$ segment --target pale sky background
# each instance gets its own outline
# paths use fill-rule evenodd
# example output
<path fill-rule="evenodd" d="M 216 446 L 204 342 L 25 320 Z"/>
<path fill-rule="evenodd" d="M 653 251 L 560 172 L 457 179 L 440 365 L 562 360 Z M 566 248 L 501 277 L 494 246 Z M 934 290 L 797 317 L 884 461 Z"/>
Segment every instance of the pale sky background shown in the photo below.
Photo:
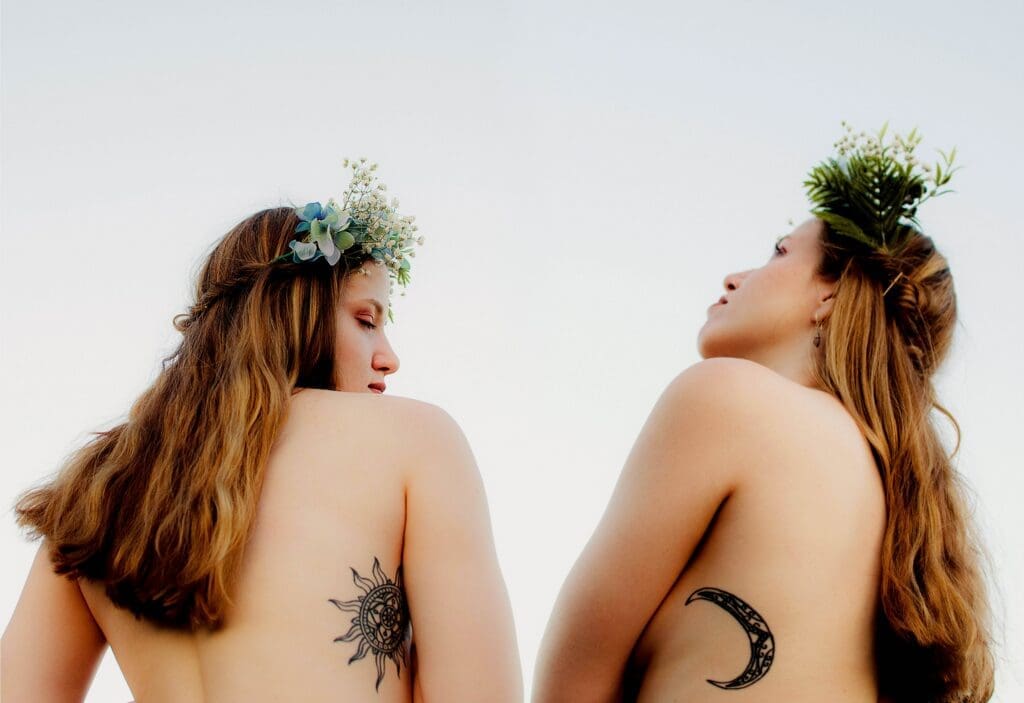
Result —
<path fill-rule="evenodd" d="M 188 305 L 192 278 L 207 247 L 248 213 L 264 207 L 340 196 L 348 180 L 341 157 L 367 155 L 426 237 L 389 335 L 403 363 L 388 392 L 438 403 L 460 422 L 474 449 L 489 495 L 497 546 L 514 608 L 526 682 L 558 588 L 599 518 L 630 447 L 656 398 L 674 374 L 699 360 L 695 338 L 727 272 L 763 265 L 776 238 L 809 215 L 802 182 L 810 167 L 830 154 L 844 119 L 871 132 L 890 119 L 890 131 L 924 133 L 918 155 L 931 159 L 955 144 L 961 169 L 950 184 L 958 191 L 925 204 L 920 219 L 952 264 L 961 314 L 954 351 L 939 379 L 940 395 L 964 429 L 959 466 L 976 495 L 978 515 L 993 562 L 999 648 L 996 701 L 1024 701 L 1024 533 L 1021 514 L 1022 334 L 1018 272 L 1024 249 L 1019 222 L 1024 113 L 1024 6 L 1018 3 L 891 2 L 552 3 L 236 2 L 5 2 L 2 6 L 2 392 L 0 621 L 9 619 L 35 550 L 16 530 L 10 508 L 19 493 L 50 472 L 93 431 L 117 419 L 150 382 L 178 339 L 170 320 Z M 87 700 L 128 700 L 131 695 L 108 654 Z"/>

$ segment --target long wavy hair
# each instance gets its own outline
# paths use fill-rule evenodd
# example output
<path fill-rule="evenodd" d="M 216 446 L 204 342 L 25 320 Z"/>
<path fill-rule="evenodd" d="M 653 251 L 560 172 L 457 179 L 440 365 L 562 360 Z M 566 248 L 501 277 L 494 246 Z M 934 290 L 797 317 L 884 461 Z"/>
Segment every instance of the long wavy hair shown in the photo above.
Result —
<path fill-rule="evenodd" d="M 370 257 L 346 256 L 335 267 L 319 262 L 266 264 L 287 250 L 298 220 L 292 207 L 261 210 L 238 224 L 216 244 L 197 277 L 194 306 L 173 321 L 183 338 L 150 387 L 135 400 L 125 422 L 98 433 L 68 458 L 54 479 L 25 493 L 16 504 L 17 521 L 35 537 L 46 537 L 56 572 L 103 583 L 112 602 L 156 624 L 183 629 L 218 628 L 231 601 L 232 586 L 255 516 L 267 459 L 286 414 L 292 389 L 299 387 L 333 389 L 335 315 L 344 277 Z"/>
<path fill-rule="evenodd" d="M 837 282 L 832 311 L 821 329 L 822 352 L 816 355 L 813 373 L 818 384 L 838 398 L 857 421 L 871 446 L 885 489 L 887 516 L 883 543 L 876 644 L 879 685 L 883 694 L 897 701 L 977 703 L 990 699 L 994 688 L 988 600 L 982 566 L 985 559 L 968 508 L 966 488 L 951 461 L 960 446 L 960 427 L 953 415 L 938 402 L 932 378 L 950 349 L 957 316 L 956 298 L 950 268 L 929 237 L 917 231 L 897 254 L 853 250 L 823 222 L 821 277 Z M 933 409 L 948 419 L 956 430 L 956 447 L 948 456 L 934 424 Z"/>

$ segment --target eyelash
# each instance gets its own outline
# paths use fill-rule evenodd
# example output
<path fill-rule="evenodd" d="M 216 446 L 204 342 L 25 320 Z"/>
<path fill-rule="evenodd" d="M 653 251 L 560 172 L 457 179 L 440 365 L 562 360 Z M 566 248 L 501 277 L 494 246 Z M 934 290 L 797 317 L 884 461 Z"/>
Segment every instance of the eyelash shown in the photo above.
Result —
<path fill-rule="evenodd" d="M 774 250 L 776 254 L 783 254 L 784 252 L 777 243 L 774 246 Z"/>
<path fill-rule="evenodd" d="M 361 318 L 357 318 L 359 322 L 364 328 L 371 329 L 376 329 L 377 325 L 374 324 L 366 320 Z"/>

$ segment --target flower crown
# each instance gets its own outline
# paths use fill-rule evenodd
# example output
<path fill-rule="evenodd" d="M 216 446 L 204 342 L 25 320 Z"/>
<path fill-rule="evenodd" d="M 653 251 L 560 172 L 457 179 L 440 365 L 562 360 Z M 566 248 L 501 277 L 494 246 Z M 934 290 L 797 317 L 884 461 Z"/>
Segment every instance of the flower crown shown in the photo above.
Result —
<path fill-rule="evenodd" d="M 377 163 L 367 163 L 367 159 L 350 160 L 346 158 L 343 165 L 352 169 L 352 177 L 340 206 L 332 197 L 324 207 L 320 202 L 311 202 L 294 210 L 301 221 L 295 228 L 295 235 L 306 235 L 303 240 L 294 239 L 289 242 L 290 251 L 269 262 L 288 261 L 295 263 L 310 262 L 323 258 L 333 267 L 344 256 L 364 258 L 368 255 L 388 268 L 392 293 L 395 281 L 404 287 L 408 284 L 411 265 L 410 258 L 415 256 L 414 244 L 423 245 L 424 237 L 415 235 L 417 228 L 414 216 L 398 215 L 399 200 L 393 197 L 389 203 L 385 194 L 387 187 L 376 179 Z"/>
<path fill-rule="evenodd" d="M 957 168 L 951 168 L 956 152 L 955 146 L 948 154 L 939 149 L 943 162 L 936 162 L 934 167 L 919 162 L 913 151 L 921 139 L 915 128 L 905 137 L 895 133 L 891 143 L 884 142 L 888 121 L 875 136 L 862 131 L 855 134 L 852 128 L 844 119 L 841 123 L 848 133 L 833 144 L 838 149 L 839 159 L 830 157 L 813 168 L 803 184 L 815 208 L 810 212 L 827 223 L 831 232 L 848 240 L 855 247 L 890 255 L 897 254 L 909 238 L 921 230 L 916 211 L 927 199 L 952 191 L 938 189 L 948 182 Z M 915 170 L 919 164 L 922 172 Z"/>

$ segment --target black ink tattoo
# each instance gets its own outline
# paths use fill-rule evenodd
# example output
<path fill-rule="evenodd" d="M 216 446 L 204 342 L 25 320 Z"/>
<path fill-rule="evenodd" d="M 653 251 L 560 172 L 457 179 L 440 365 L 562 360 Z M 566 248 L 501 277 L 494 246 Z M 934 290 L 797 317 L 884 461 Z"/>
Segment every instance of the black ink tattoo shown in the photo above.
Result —
<path fill-rule="evenodd" d="M 375 687 L 378 691 L 385 672 L 386 660 L 390 658 L 395 663 L 397 676 L 401 678 L 401 666 L 403 662 L 408 666 L 408 649 L 411 631 L 409 613 L 402 581 L 402 566 L 398 567 L 394 581 L 389 580 L 380 567 L 379 561 L 375 556 L 372 569 L 373 580 L 363 577 L 352 567 L 353 581 L 365 593 L 353 600 L 343 601 L 329 599 L 330 603 L 343 611 L 355 613 L 350 630 L 345 634 L 336 638 L 333 642 L 347 642 L 358 641 L 357 650 L 349 660 L 350 664 L 365 657 L 371 649 L 376 659 L 377 677 Z"/>
<path fill-rule="evenodd" d="M 750 641 L 750 657 L 746 669 L 736 678 L 724 682 L 707 679 L 707 682 L 719 688 L 728 690 L 744 688 L 753 684 L 766 675 L 773 661 L 775 648 L 774 638 L 763 617 L 746 602 L 732 594 L 720 589 L 708 587 L 695 590 L 687 599 L 686 606 L 695 600 L 707 600 L 720 606 L 736 619 L 744 628 Z"/>

